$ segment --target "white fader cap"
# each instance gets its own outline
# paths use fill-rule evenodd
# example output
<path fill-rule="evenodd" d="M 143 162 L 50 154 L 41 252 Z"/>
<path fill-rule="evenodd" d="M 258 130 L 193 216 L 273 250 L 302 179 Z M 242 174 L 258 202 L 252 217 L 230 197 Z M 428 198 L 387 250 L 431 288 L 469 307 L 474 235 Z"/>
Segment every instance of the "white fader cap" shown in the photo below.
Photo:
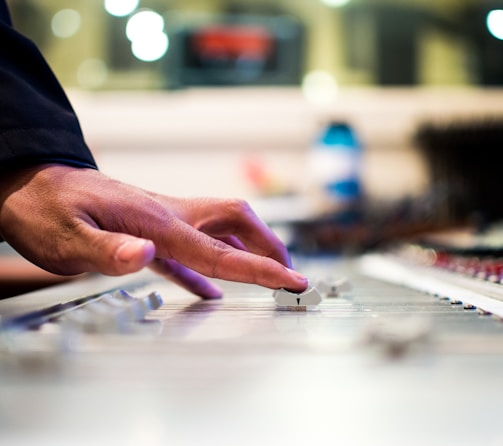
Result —
<path fill-rule="evenodd" d="M 304 309 L 309 306 L 315 306 L 319 304 L 322 300 L 321 296 L 319 292 L 315 287 L 310 285 L 305 291 L 301 293 L 297 293 L 291 292 L 285 289 L 278 289 L 273 292 L 273 296 L 276 302 L 276 305 L 280 307 L 286 307 L 294 309 L 297 307 L 301 307 Z"/>
<path fill-rule="evenodd" d="M 325 294 L 327 298 L 328 297 L 338 297 L 343 293 L 351 290 L 352 288 L 351 284 L 347 278 L 334 279 L 332 278 L 328 278 L 320 280 L 316 283 L 316 287 L 321 294 Z"/>

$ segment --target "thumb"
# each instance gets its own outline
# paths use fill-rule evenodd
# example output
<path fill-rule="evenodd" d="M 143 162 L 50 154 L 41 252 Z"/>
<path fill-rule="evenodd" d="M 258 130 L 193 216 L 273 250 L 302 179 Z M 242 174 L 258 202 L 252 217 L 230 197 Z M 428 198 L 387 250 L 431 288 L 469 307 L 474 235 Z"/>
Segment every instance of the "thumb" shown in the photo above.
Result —
<path fill-rule="evenodd" d="M 115 276 L 136 272 L 152 262 L 155 256 L 155 246 L 152 241 L 132 236 L 128 234 L 110 232 L 97 229 L 93 229 L 89 235 L 89 239 L 82 257 L 86 259 L 86 270 L 97 272 L 108 275 Z"/>

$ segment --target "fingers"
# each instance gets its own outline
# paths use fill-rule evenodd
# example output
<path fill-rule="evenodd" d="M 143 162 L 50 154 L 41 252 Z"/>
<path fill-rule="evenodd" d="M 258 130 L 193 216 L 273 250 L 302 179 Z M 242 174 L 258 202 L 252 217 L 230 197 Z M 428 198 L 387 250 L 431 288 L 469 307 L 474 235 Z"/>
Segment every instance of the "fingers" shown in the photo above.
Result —
<path fill-rule="evenodd" d="M 181 222 L 176 229 L 176 236 L 163 240 L 159 240 L 157 244 L 157 257 L 171 257 L 187 267 L 205 276 L 248 283 L 253 283 L 270 288 L 285 288 L 295 291 L 304 291 L 307 286 L 307 279 L 300 274 L 286 267 L 274 259 L 237 249 L 219 240 L 213 238 Z"/>
<path fill-rule="evenodd" d="M 208 281 L 205 277 L 173 260 L 156 258 L 149 266 L 153 271 L 195 294 L 205 299 L 214 299 L 222 297 L 223 292 L 220 288 Z"/>
<path fill-rule="evenodd" d="M 184 205 L 183 219 L 199 230 L 213 237 L 227 241 L 225 237 L 231 237 L 236 241 L 232 245 L 263 256 L 271 257 L 287 267 L 291 267 L 291 261 L 287 249 L 276 235 L 255 213 L 246 201 L 240 200 L 194 199 Z"/>
<path fill-rule="evenodd" d="M 157 250 L 156 257 L 174 259 L 184 266 L 205 276 L 227 280 L 258 284 L 270 288 L 285 288 L 295 291 L 304 291 L 307 286 L 307 279 L 289 268 L 291 264 L 287 249 L 276 236 L 254 213 L 246 203 L 239 200 L 191 199 L 176 205 L 177 211 L 160 219 L 153 214 L 148 220 L 148 227 L 143 227 L 143 235 L 155 242 Z"/>
<path fill-rule="evenodd" d="M 175 199 L 148 192 L 108 178 L 96 171 L 56 165 L 47 165 L 26 172 L 24 177 L 0 181 L 7 192 L 0 194 L 0 223 L 2 234 L 23 256 L 49 271 L 61 274 L 75 274 L 86 271 L 96 271 L 109 275 L 121 275 L 137 271 L 152 262 L 155 257 L 164 258 L 161 270 L 174 281 L 204 297 L 215 297 L 221 293 L 200 275 L 257 284 L 272 288 L 286 288 L 296 291 L 305 290 L 308 281 L 299 274 L 287 269 L 291 264 L 286 248 L 271 230 L 255 214 L 245 201 L 232 200 Z"/>
<path fill-rule="evenodd" d="M 270 258 L 243 251 L 236 250 L 232 248 L 225 248 L 222 250 L 217 246 L 209 249 L 209 255 L 215 260 L 211 263 L 212 267 L 212 271 L 202 272 L 211 276 L 227 280 L 249 283 L 254 283 L 272 289 L 285 288 L 295 292 L 302 292 L 307 288 L 308 280 L 299 273 Z"/>
<path fill-rule="evenodd" d="M 291 269 L 268 257 L 265 257 L 242 251 L 230 250 L 219 256 L 216 254 L 216 261 L 214 264 L 213 275 L 223 279 L 248 283 L 254 283 L 272 289 L 284 288 L 296 292 L 302 292 L 308 287 L 308 280 L 299 273 Z"/>
<path fill-rule="evenodd" d="M 155 239 L 156 247 L 152 241 L 120 233 L 112 233 L 88 226 L 82 230 L 82 247 L 77 257 L 86 261 L 85 270 L 96 271 L 109 275 L 120 275 L 137 271 L 150 264 L 151 268 L 158 273 L 206 300 L 222 297 L 222 290 L 210 282 L 204 276 L 248 283 L 254 283 L 270 288 L 285 288 L 295 291 L 303 291 L 307 286 L 307 279 L 273 259 L 247 252 L 242 250 L 239 242 L 230 237 L 229 242 L 236 244 L 237 248 L 207 235 L 182 222 L 174 220 L 162 231 L 156 230 L 157 238 L 154 233 L 148 235 Z"/>
<path fill-rule="evenodd" d="M 228 236 L 224 237 L 218 237 L 218 241 L 219 240 L 237 249 L 245 251 L 248 251 L 247 247 L 236 237 L 234 236 Z"/>

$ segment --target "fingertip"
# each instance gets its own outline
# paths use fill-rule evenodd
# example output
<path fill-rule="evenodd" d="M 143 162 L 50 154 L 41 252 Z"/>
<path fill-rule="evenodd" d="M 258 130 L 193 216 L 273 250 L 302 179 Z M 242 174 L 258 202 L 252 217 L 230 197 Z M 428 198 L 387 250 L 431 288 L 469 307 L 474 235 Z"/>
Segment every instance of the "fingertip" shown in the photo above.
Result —
<path fill-rule="evenodd" d="M 154 242 L 150 240 L 144 240 L 145 242 L 143 250 L 146 264 L 148 264 L 154 260 L 156 253 L 156 248 Z"/>
<path fill-rule="evenodd" d="M 200 291 L 200 297 L 205 300 L 214 300 L 219 299 L 223 297 L 223 290 L 219 287 L 211 283 L 208 283 L 208 285 L 205 289 Z"/>
<path fill-rule="evenodd" d="M 135 238 L 126 241 L 119 246 L 115 253 L 114 260 L 120 264 L 129 266 L 135 269 L 140 269 L 150 263 L 155 257 L 155 244 L 150 240 Z"/>
<path fill-rule="evenodd" d="M 289 274 L 292 280 L 292 284 L 285 287 L 287 289 L 291 291 L 297 292 L 301 292 L 306 290 L 309 284 L 308 278 L 296 271 L 292 269 L 284 267 Z"/>

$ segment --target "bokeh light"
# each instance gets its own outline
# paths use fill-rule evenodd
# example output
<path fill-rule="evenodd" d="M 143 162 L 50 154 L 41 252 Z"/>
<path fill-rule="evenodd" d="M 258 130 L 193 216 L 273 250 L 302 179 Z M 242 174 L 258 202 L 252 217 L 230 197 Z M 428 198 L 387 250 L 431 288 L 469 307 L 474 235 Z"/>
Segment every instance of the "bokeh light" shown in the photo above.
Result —
<path fill-rule="evenodd" d="M 351 0 L 321 0 L 322 3 L 328 6 L 333 7 L 341 7 L 347 4 Z"/>
<path fill-rule="evenodd" d="M 164 20 L 161 15 L 151 10 L 143 10 L 133 15 L 128 21 L 126 27 L 126 37 L 132 42 L 141 38 L 147 34 L 158 34 L 163 32 L 164 26 Z"/>
<path fill-rule="evenodd" d="M 143 10 L 133 15 L 128 21 L 126 27 L 126 36 L 131 42 L 131 49 L 134 56 L 143 61 L 151 62 L 160 59 L 167 51 L 169 47 L 169 41 L 168 37 L 164 31 L 164 20 L 160 14 L 150 10 Z"/>
<path fill-rule="evenodd" d="M 51 28 L 53 33 L 56 37 L 63 38 L 67 38 L 71 37 L 77 33 L 80 28 L 81 22 L 81 16 L 79 12 L 75 10 L 71 9 L 64 9 L 57 12 L 53 17 L 51 23 Z"/>
<path fill-rule="evenodd" d="M 167 35 L 163 33 L 159 33 L 155 34 L 150 34 L 140 39 L 135 39 L 132 43 L 131 47 L 133 55 L 137 58 L 143 61 L 150 62 L 160 59 L 167 51 L 169 46 L 169 40 Z"/>
<path fill-rule="evenodd" d="M 503 9 L 496 9 L 498 10 L 493 10 L 488 13 L 486 23 L 487 23 L 487 27 L 489 31 L 494 37 L 498 39 L 503 40 Z"/>
<path fill-rule="evenodd" d="M 106 11 L 110 14 L 114 16 L 120 17 L 125 16 L 130 14 L 137 8 L 139 4 L 139 0 L 105 0 L 104 5 Z"/>

